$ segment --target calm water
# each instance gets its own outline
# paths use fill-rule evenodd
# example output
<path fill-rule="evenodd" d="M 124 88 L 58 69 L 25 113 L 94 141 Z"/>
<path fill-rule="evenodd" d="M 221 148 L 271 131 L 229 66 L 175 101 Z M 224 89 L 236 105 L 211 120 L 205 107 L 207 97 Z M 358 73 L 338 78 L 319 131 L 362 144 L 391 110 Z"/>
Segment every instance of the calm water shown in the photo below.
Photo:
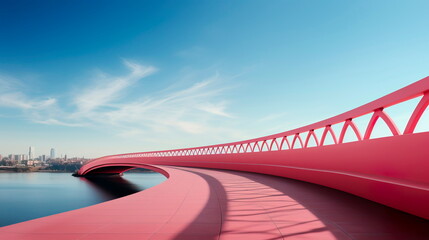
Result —
<path fill-rule="evenodd" d="M 163 175 L 156 173 L 125 173 L 123 177 L 100 177 L 89 179 L 72 177 L 70 173 L 49 173 L 36 172 L 32 173 L 0 173 L 0 227 L 32 219 L 50 215 L 83 207 L 95 204 L 134 193 L 154 186 L 162 182 L 166 179 Z"/>

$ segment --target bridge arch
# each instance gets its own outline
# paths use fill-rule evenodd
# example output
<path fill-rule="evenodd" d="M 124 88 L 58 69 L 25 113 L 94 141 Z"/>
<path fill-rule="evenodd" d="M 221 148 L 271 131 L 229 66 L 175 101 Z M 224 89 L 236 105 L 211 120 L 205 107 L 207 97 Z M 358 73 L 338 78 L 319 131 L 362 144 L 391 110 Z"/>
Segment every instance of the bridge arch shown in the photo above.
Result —
<path fill-rule="evenodd" d="M 356 125 L 352 120 L 353 119 L 350 119 L 346 120 L 341 131 L 341 132 L 338 143 L 343 143 L 346 132 L 348 130 L 349 126 L 352 128 L 357 138 L 357 141 L 361 141 L 362 139 L 361 133 L 360 132 Z"/>
<path fill-rule="evenodd" d="M 387 113 L 383 111 L 382 107 L 381 109 L 379 109 L 375 110 L 369 122 L 363 139 L 370 139 L 371 134 L 376 124 L 378 119 L 381 118 L 386 123 L 390 130 L 393 135 L 400 135 L 400 133 L 396 125 Z"/>
<path fill-rule="evenodd" d="M 148 169 L 159 173 L 164 175 L 165 177 L 169 178 L 169 173 L 164 170 L 160 168 L 150 165 L 142 163 L 122 163 L 108 162 L 110 163 L 101 164 L 97 164 L 84 169 L 85 165 L 79 172 L 80 172 L 79 176 L 83 176 L 106 175 L 111 175 L 118 174 L 120 175 L 127 171 L 132 170 L 130 169 L 141 168 Z"/>

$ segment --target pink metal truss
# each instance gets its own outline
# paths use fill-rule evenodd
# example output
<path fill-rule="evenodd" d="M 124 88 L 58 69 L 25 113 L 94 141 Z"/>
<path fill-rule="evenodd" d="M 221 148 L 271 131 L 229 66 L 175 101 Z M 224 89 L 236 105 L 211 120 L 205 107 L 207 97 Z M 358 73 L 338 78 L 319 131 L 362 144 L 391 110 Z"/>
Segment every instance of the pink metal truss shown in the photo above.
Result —
<path fill-rule="evenodd" d="M 319 122 L 285 132 L 243 141 L 191 148 L 123 154 L 108 156 L 97 159 L 83 166 L 79 171 L 80 175 L 91 174 L 96 170 L 102 172 L 102 168 L 111 164 L 130 164 L 135 162 L 153 164 L 205 167 L 257 172 L 293 178 L 316 183 L 349 192 L 422 217 L 429 218 L 429 209 L 426 204 L 429 200 L 429 178 L 427 172 L 429 168 L 429 132 L 419 133 L 413 133 L 422 115 L 429 104 L 429 76 L 412 84 L 369 103 L 344 113 Z M 389 107 L 421 96 L 423 96 L 411 115 L 403 132 L 398 129 L 395 123 L 384 110 Z M 379 119 L 383 120 L 390 129 L 392 136 L 378 139 L 371 138 L 371 134 Z M 360 130 L 353 120 L 366 114 L 372 114 L 371 119 L 364 130 L 363 138 Z M 344 144 L 344 138 L 350 127 L 356 135 L 357 141 Z M 337 135 L 331 127 L 336 124 L 342 124 L 341 132 Z M 334 144 L 326 145 L 326 139 L 328 134 L 332 137 Z M 311 147 L 309 143 L 312 138 L 317 146 Z M 319 128 L 322 136 L 316 136 Z"/>
<path fill-rule="evenodd" d="M 314 138 L 317 146 L 323 146 L 328 131 L 333 138 L 335 144 L 339 144 L 343 143 L 345 134 L 349 127 L 351 127 L 359 141 L 363 140 L 370 139 L 371 133 L 379 118 L 383 119 L 391 131 L 393 135 L 402 135 L 394 122 L 384 110 L 384 109 L 402 102 L 424 95 L 411 116 L 405 129 L 403 134 L 412 134 L 422 114 L 429 104 L 429 76 L 419 81 L 374 101 L 352 110 L 336 116 L 307 126 L 284 132 L 263 137 L 237 142 L 199 147 L 161 151 L 127 154 L 114 155 L 109 157 L 132 156 L 183 156 L 194 155 L 223 154 L 240 153 L 231 150 L 244 148 L 244 152 L 261 152 L 264 144 L 265 146 L 270 141 L 270 145 L 267 151 L 283 150 L 284 142 L 287 142 L 287 149 L 293 149 L 299 146 L 307 149 L 310 136 Z M 352 120 L 372 112 L 372 117 L 366 128 L 364 137 L 362 137 L 360 130 Z M 338 141 L 331 126 L 343 122 L 343 126 Z M 320 144 L 315 132 L 318 129 L 323 129 Z M 301 134 L 308 134 L 304 142 L 301 137 Z M 289 144 L 288 137 L 292 138 L 292 144 Z M 272 150 L 273 143 L 278 147 Z"/>

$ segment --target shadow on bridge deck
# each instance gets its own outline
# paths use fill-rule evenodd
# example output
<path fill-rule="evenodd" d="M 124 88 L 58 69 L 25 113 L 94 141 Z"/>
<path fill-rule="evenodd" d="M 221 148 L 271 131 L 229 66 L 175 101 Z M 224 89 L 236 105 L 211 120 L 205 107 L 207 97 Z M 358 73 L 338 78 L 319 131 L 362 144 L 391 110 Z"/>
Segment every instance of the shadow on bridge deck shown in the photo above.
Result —
<path fill-rule="evenodd" d="M 204 209 L 187 228 L 183 229 L 174 239 L 187 239 L 200 230 L 197 228 L 210 217 L 210 211 L 218 205 L 220 211 L 222 223 L 219 230 L 220 239 L 354 239 L 358 240 L 369 239 L 381 240 L 386 239 L 429 239 L 429 221 L 382 205 L 341 191 L 305 182 L 273 176 L 252 173 L 221 170 L 197 169 L 186 169 L 189 171 L 202 177 L 210 185 L 211 195 Z"/>

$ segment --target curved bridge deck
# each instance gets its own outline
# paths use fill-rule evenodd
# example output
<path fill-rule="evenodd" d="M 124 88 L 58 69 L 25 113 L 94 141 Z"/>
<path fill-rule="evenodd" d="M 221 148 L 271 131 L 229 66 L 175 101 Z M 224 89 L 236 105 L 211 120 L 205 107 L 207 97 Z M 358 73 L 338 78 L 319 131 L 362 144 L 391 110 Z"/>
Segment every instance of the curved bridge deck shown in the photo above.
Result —
<path fill-rule="evenodd" d="M 299 181 L 254 173 L 181 167 L 159 167 L 168 173 L 169 179 L 163 183 L 147 190 L 122 198 L 76 210 L 12 225 L 0 228 L 0 239 L 101 239 L 105 240 L 112 239 L 219 239 L 223 240 L 234 239 L 345 239 L 365 240 L 402 239 L 412 240 L 429 239 L 429 221 L 384 206 L 337 190 Z"/>

